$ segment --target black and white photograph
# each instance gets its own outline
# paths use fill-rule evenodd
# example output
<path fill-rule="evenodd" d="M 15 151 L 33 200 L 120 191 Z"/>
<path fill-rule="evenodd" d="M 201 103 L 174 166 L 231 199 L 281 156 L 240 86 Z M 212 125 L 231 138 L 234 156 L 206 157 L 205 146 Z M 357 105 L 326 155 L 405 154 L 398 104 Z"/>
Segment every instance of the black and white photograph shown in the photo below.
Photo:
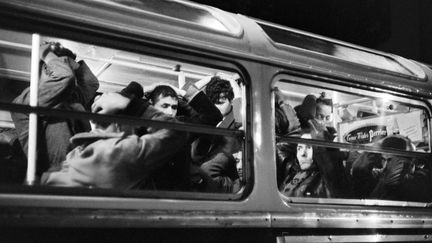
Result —
<path fill-rule="evenodd" d="M 268 1 L 244 0 L 0 0 L 0 242 L 128 242 L 235 243 L 258 242 L 284 243 L 293 242 L 430 242 L 432 236 L 432 1 L 424 0 L 272 0 Z"/>

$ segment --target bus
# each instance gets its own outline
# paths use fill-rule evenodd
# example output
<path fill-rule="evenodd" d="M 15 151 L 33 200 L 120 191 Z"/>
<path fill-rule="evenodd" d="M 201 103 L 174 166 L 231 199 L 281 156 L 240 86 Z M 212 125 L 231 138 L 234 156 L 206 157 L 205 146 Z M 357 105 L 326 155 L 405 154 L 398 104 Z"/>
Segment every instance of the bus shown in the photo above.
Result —
<path fill-rule="evenodd" d="M 425 64 L 398 56 L 183 0 L 10 0 L 0 2 L 0 147 L 0 219 L 2 241 L 93 241 L 97 240 L 167 242 L 404 242 L 432 241 L 432 200 L 431 134 L 432 70 Z M 170 86 L 176 93 L 175 102 L 185 101 L 188 106 L 201 93 L 220 111 L 215 118 L 199 123 L 152 119 L 133 112 L 125 113 L 134 101 L 147 102 L 138 110 L 157 105 L 148 95 L 160 85 Z M 214 98 L 210 97 L 210 85 L 216 77 L 229 83 L 232 90 Z M 101 143 L 98 152 L 111 155 L 100 162 L 76 159 L 77 153 L 88 158 L 98 155 L 94 146 Z M 303 169 L 299 157 L 300 149 L 310 151 L 309 168 Z M 318 180 L 316 188 L 298 188 L 311 174 Z M 110 101 L 113 107 L 121 106 L 120 97 L 127 100 L 120 112 L 101 112 Z M 317 116 L 319 110 L 324 111 L 318 100 L 329 100 L 330 114 Z M 117 130 L 96 132 L 100 124 L 115 124 Z M 188 177 L 186 187 L 175 179 L 185 173 Z M 115 151 L 114 147 L 133 138 L 135 142 Z M 135 89 L 132 93 L 123 94 L 133 82 Z M 130 177 L 143 179 L 132 187 Z M 196 88 L 195 93 L 186 100 L 190 87 Z M 219 107 L 228 104 L 227 116 Z M 176 153 L 185 149 L 186 160 Z M 122 157 L 126 150 L 133 150 L 130 156 Z M 280 116 L 289 122 L 280 125 Z M 231 125 L 221 126 L 230 118 Z"/>

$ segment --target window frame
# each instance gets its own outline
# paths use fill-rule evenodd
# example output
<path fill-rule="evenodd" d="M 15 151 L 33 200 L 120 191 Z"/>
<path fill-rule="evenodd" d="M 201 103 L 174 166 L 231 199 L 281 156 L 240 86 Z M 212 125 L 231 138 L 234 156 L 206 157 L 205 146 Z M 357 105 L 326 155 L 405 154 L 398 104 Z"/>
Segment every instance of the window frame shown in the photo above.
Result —
<path fill-rule="evenodd" d="M 328 80 L 321 80 L 318 78 L 295 76 L 291 74 L 280 73 L 273 78 L 272 87 L 276 87 L 281 83 L 285 83 L 317 88 L 350 94 L 373 97 L 378 97 L 378 93 L 385 93 L 393 100 L 406 104 L 410 104 L 419 107 L 423 108 L 427 116 L 428 126 L 429 148 L 431 148 L 431 120 L 431 105 L 424 99 L 407 94 L 403 94 L 394 92 L 380 88 L 356 84 L 349 87 L 349 82 L 332 82 Z M 426 207 L 431 203 L 400 201 L 372 199 L 324 198 L 289 197 L 282 194 L 277 187 L 277 189 L 281 198 L 288 207 L 291 204 L 307 204 L 330 205 L 359 206 L 373 206 L 396 207 L 407 207 L 422 208 Z M 369 152 L 374 152 L 389 153 L 399 155 L 406 155 L 424 158 L 432 159 L 432 149 L 427 152 L 422 152 L 402 151 L 395 149 L 385 149 L 375 148 L 372 146 L 352 144 L 318 140 L 314 139 L 305 139 L 293 137 L 287 137 L 282 140 L 294 143 L 301 143 L 324 147 L 361 150 Z M 275 123 L 274 117 L 275 109 L 274 102 L 275 96 L 273 88 L 272 93 L 273 124 Z M 276 139 L 276 133 L 273 125 L 272 130 Z M 350 91 L 343 91 L 344 88 Z M 274 161 L 276 164 L 276 157 Z"/>
<path fill-rule="evenodd" d="M 71 116 L 83 119 L 92 119 L 117 122 L 131 122 L 131 124 L 148 124 L 158 127 L 170 128 L 185 131 L 199 131 L 206 134 L 229 135 L 241 135 L 244 139 L 242 165 L 243 169 L 241 189 L 234 193 L 218 193 L 171 191 L 132 190 L 127 192 L 114 189 L 100 189 L 66 188 L 62 187 L 57 189 L 46 186 L 25 186 L 21 185 L 13 186 L 0 186 L 0 193 L 15 194 L 48 195 L 61 195 L 91 197 L 109 196 L 114 198 L 121 197 L 147 199 L 157 199 L 161 198 L 172 199 L 210 200 L 223 201 L 237 201 L 247 197 L 251 191 L 254 182 L 251 146 L 250 107 L 250 81 L 244 68 L 238 63 L 225 57 L 196 50 L 192 47 L 178 47 L 161 43 L 157 45 L 151 42 L 126 36 L 120 38 L 114 33 L 101 33 L 84 32 L 77 35 L 70 31 L 61 30 L 58 34 L 43 32 L 38 32 L 40 35 L 80 42 L 135 53 L 139 55 L 146 55 L 171 61 L 177 61 L 205 67 L 209 67 L 223 71 L 235 72 L 240 76 L 244 83 L 243 107 L 246 111 L 243 120 L 245 131 L 229 129 L 208 127 L 204 125 L 184 124 L 174 124 L 167 122 L 146 120 L 139 118 L 131 118 L 115 115 L 102 115 L 83 112 L 60 110 L 49 108 L 0 102 L 0 109 L 7 111 L 13 111 L 27 113 L 44 114 L 67 118 Z M 5 29 L 31 35 L 37 31 L 27 31 L 32 27 L 20 28 L 1 27 Z M 114 41 L 108 38 L 114 36 Z"/>

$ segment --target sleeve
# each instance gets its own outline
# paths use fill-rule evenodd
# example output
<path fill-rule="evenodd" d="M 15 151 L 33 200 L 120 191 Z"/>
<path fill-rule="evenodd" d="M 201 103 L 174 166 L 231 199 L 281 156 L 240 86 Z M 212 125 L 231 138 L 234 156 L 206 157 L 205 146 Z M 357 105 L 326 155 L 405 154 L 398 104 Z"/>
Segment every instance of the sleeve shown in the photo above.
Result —
<path fill-rule="evenodd" d="M 294 165 L 295 161 L 296 153 L 296 146 L 295 144 L 291 144 L 285 141 L 278 141 L 278 137 L 277 139 L 276 146 L 276 157 L 277 173 L 277 177 L 278 185 L 280 185 L 287 176 L 288 176 L 289 172 Z"/>
<path fill-rule="evenodd" d="M 196 94 L 192 98 L 189 103 L 183 103 L 179 99 L 179 110 L 178 115 L 187 117 L 189 122 L 196 124 L 200 124 L 212 126 L 216 126 L 223 119 L 222 115 L 215 105 L 211 102 L 207 95 L 201 91 Z M 196 140 L 194 149 L 191 156 L 198 157 L 205 156 L 209 149 L 213 136 L 208 134 L 192 134 L 189 138 L 191 142 Z"/>
<path fill-rule="evenodd" d="M 148 180 L 158 170 L 171 160 L 174 155 L 182 148 L 185 142 L 185 137 L 183 133 L 178 131 L 163 128 L 156 131 L 139 137 L 135 135 L 119 134 L 101 134 L 94 135 L 95 137 L 84 134 L 75 135 L 75 141 L 82 140 L 83 145 L 76 148 L 69 153 L 61 171 L 55 171 L 51 173 L 46 173 L 44 183 L 48 185 L 59 186 L 89 186 L 103 188 L 110 188 L 125 189 L 130 188 L 134 185 L 143 180 Z M 159 119 L 163 117 L 156 113 L 146 113 L 150 118 Z M 84 142 L 86 138 L 88 142 Z"/>
<path fill-rule="evenodd" d="M 185 146 L 188 136 L 186 132 L 165 128 L 160 128 L 160 129 L 149 127 L 148 132 L 140 137 L 140 149 L 138 163 L 145 168 L 146 173 L 153 173 L 162 167 L 167 163 L 172 160 L 175 155 Z M 151 106 L 148 107 L 141 117 L 147 119 L 172 122 L 174 123 L 179 122 L 174 118 L 166 115 L 156 110 Z"/>
<path fill-rule="evenodd" d="M 401 184 L 403 175 L 404 175 L 409 164 L 408 160 L 404 158 L 393 157 L 391 161 L 389 161 L 387 165 L 383 176 L 384 178 L 385 185 L 390 186 L 398 186 Z"/>
<path fill-rule="evenodd" d="M 143 116 L 144 119 L 145 117 L 143 115 L 145 112 L 150 106 L 147 100 L 134 97 L 133 97 L 130 102 L 126 109 L 122 112 L 123 115 L 127 115 L 132 116 L 139 117 Z"/>
<path fill-rule="evenodd" d="M 64 101 L 66 95 L 69 95 L 76 86 L 77 80 L 75 75 L 75 71 L 81 66 L 70 58 L 65 56 L 52 59 L 46 64 L 42 64 L 42 69 L 38 89 L 38 105 L 44 107 L 53 107 Z M 20 96 L 15 99 L 14 103 L 25 104 L 29 104 L 29 89 L 25 89 Z"/>
<path fill-rule="evenodd" d="M 138 163 L 145 167 L 148 172 L 153 172 L 157 170 L 167 163 L 180 150 L 184 145 L 186 141 L 184 133 L 168 129 L 160 129 L 152 133 L 146 134 L 140 137 L 140 147 L 141 149 L 139 155 Z"/>
<path fill-rule="evenodd" d="M 202 124 L 206 125 L 215 126 L 223 119 L 222 115 L 217 108 L 204 93 L 205 92 L 200 91 L 190 100 L 188 104 L 182 104 L 179 108 L 179 115 L 183 115 L 189 118 L 190 122 L 197 124 Z"/>
<path fill-rule="evenodd" d="M 208 160 L 201 165 L 201 169 L 204 174 L 203 178 L 211 178 L 207 182 L 209 191 L 224 192 L 233 192 L 237 191 L 240 187 L 240 183 L 239 178 L 235 165 L 235 160 L 232 155 L 221 152 L 217 153 Z"/>
<path fill-rule="evenodd" d="M 89 111 L 88 107 L 92 102 L 94 98 L 99 87 L 99 82 L 97 78 L 90 69 L 87 64 L 83 61 L 79 61 L 78 64 L 79 64 L 79 68 L 75 71 L 77 89 L 79 90 L 78 95 L 79 95 L 78 100 L 85 108 L 86 106 Z"/>
<path fill-rule="evenodd" d="M 144 94 L 142 86 L 138 83 L 134 81 L 133 81 L 129 83 L 127 87 L 126 87 L 120 91 L 120 94 L 131 99 L 136 98 L 140 99 L 141 98 L 142 98 Z"/>
<path fill-rule="evenodd" d="M 336 149 L 331 149 L 320 147 L 314 147 L 313 153 L 313 157 L 317 165 L 319 170 L 322 175 L 326 185 L 327 185 L 330 192 L 330 197 L 342 197 L 344 198 L 351 197 L 352 190 L 351 181 L 346 172 L 344 168 L 342 163 L 340 154 L 341 152 Z"/>
<path fill-rule="evenodd" d="M 42 68 L 38 90 L 38 105 L 45 107 L 55 107 L 65 100 L 65 95 L 70 94 L 75 86 L 75 82 L 76 80 L 74 71 L 80 67 L 76 62 L 68 57 L 60 57 L 52 59 L 48 64 L 42 64 Z M 11 116 L 14 122 L 18 135 L 19 140 L 23 148 L 23 150 L 27 155 L 28 143 L 28 122 L 29 118 L 28 114 L 22 113 L 12 113 Z M 29 88 L 27 88 L 12 102 L 18 104 L 29 105 Z"/>
<path fill-rule="evenodd" d="M 150 106 L 148 100 L 144 99 L 142 99 L 144 95 L 143 89 L 141 85 L 138 83 L 133 81 L 128 84 L 128 86 L 123 89 L 119 92 L 121 95 L 130 99 L 130 103 L 122 113 L 124 115 L 126 115 L 138 117 L 142 116 L 149 107 Z"/>
<path fill-rule="evenodd" d="M 370 195 L 371 198 L 385 199 L 394 200 L 401 200 L 400 196 L 400 190 L 404 173 L 408 166 L 409 160 L 404 158 L 396 157 L 392 157 L 391 161 L 388 162 L 383 174 L 382 174 L 373 190 Z"/>
<path fill-rule="evenodd" d="M 352 174 L 355 178 L 356 177 L 368 179 L 373 179 L 372 176 L 371 172 L 374 167 L 378 167 L 380 160 L 380 158 L 379 154 L 367 152 L 363 152 L 357 159 L 356 158 L 352 165 Z"/>

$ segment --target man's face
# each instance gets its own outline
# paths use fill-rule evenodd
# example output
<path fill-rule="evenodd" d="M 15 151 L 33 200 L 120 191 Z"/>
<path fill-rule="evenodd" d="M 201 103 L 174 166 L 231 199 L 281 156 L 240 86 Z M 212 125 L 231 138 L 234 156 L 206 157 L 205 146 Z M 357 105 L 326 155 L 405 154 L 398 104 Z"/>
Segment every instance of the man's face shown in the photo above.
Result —
<path fill-rule="evenodd" d="M 162 97 L 164 96 L 160 95 L 159 96 L 156 100 L 156 101 L 153 105 L 155 109 L 168 115 L 174 117 L 176 116 L 178 105 L 178 99 L 170 96 Z"/>
<path fill-rule="evenodd" d="M 318 104 L 316 110 L 316 114 L 315 118 L 323 125 L 330 124 L 332 120 L 332 107 L 328 105 L 322 104 Z"/>
<path fill-rule="evenodd" d="M 222 93 L 220 95 L 219 93 L 219 98 L 215 104 L 215 105 L 219 110 L 224 117 L 231 111 L 232 107 L 231 102 L 226 96 L 226 94 Z"/>
<path fill-rule="evenodd" d="M 305 144 L 298 144 L 297 147 L 297 157 L 301 170 L 307 170 L 311 168 L 313 163 L 313 149 L 311 145 Z M 309 134 L 305 134 L 300 137 L 302 138 L 311 139 L 311 135 Z"/>
<path fill-rule="evenodd" d="M 382 167 L 385 168 L 390 161 L 391 161 L 393 156 L 390 154 L 383 154 L 382 153 L 381 158 Z"/>

